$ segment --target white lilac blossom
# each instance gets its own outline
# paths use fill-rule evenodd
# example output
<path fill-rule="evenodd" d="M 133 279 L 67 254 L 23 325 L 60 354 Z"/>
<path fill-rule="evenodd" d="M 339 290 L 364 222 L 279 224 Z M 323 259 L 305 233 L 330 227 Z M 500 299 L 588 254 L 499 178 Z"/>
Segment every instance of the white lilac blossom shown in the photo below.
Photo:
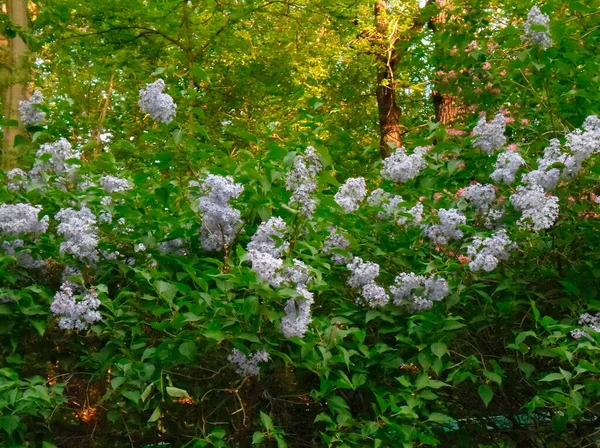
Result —
<path fill-rule="evenodd" d="M 549 35 L 549 27 L 550 19 L 548 15 L 542 13 L 538 6 L 534 5 L 528 13 L 526 22 L 524 23 L 525 35 L 521 37 L 523 40 L 527 40 L 537 45 L 543 49 L 546 49 L 552 46 L 553 42 Z"/>
<path fill-rule="evenodd" d="M 133 187 L 131 183 L 126 179 L 119 178 L 111 175 L 107 175 L 100 178 L 100 183 L 103 189 L 110 193 L 121 192 L 129 190 Z"/>
<path fill-rule="evenodd" d="M 529 229 L 531 228 L 537 232 L 543 229 L 551 228 L 557 220 L 559 211 L 558 198 L 545 193 L 543 189 L 538 185 L 534 185 L 529 187 L 519 186 L 514 194 L 510 197 L 510 201 L 517 211 L 522 211 L 522 216 L 518 222 L 519 228 Z"/>
<path fill-rule="evenodd" d="M 169 240 L 164 242 L 158 243 L 157 247 L 160 253 L 164 255 L 169 254 L 174 254 L 183 256 L 187 255 L 186 241 L 182 238 L 174 238 L 176 239 Z"/>
<path fill-rule="evenodd" d="M 359 290 L 361 295 L 361 300 L 357 300 L 365 303 L 372 308 L 385 306 L 389 300 L 389 296 L 383 287 L 376 284 L 375 279 L 379 274 L 379 265 L 372 262 L 364 262 L 360 257 L 355 257 L 352 262 L 348 263 L 346 267 L 351 271 L 352 275 L 348 280 L 348 285 L 353 288 Z"/>
<path fill-rule="evenodd" d="M 143 243 L 139 243 L 134 245 L 134 252 L 142 252 L 146 251 L 146 247 Z"/>
<path fill-rule="evenodd" d="M 493 229 L 501 226 L 500 222 L 504 215 L 505 209 L 502 207 L 497 209 L 493 208 L 489 209 L 485 215 L 486 219 L 484 226 L 488 229 Z"/>
<path fill-rule="evenodd" d="M 286 338 L 297 337 L 304 337 L 312 320 L 311 315 L 311 306 L 314 301 L 312 298 L 296 299 L 292 298 L 287 301 L 284 310 L 286 314 L 282 319 L 281 324 L 283 333 Z"/>
<path fill-rule="evenodd" d="M 371 193 L 367 199 L 368 204 L 377 207 L 383 208 L 383 211 L 378 212 L 378 218 L 383 219 L 393 217 L 395 223 L 400 226 L 418 225 L 422 221 L 423 207 L 421 203 L 417 204 L 409 210 L 405 207 L 399 205 L 406 201 L 401 196 L 391 194 L 383 190 L 378 188 Z M 407 214 L 411 216 L 406 216 Z"/>
<path fill-rule="evenodd" d="M 47 113 L 34 106 L 37 105 L 42 104 L 43 100 L 43 94 L 37 89 L 30 97 L 29 101 L 25 100 L 21 100 L 19 103 L 19 110 L 21 122 L 24 126 L 36 125 L 44 122 Z"/>
<path fill-rule="evenodd" d="M 81 294 L 81 300 L 77 300 L 73 289 L 67 281 L 61 285 L 60 289 L 56 294 L 50 308 L 53 313 L 60 317 L 59 326 L 61 329 L 74 330 L 86 330 L 90 324 L 101 320 L 101 316 L 97 309 L 101 303 L 96 292 L 93 288 Z"/>
<path fill-rule="evenodd" d="M 489 207 L 496 197 L 496 194 L 494 186 L 489 184 L 482 185 L 482 184 L 477 183 L 471 185 L 465 189 L 461 196 L 472 204 L 478 209 L 482 211 L 487 211 Z"/>
<path fill-rule="evenodd" d="M 84 279 L 83 275 L 79 269 L 75 267 L 70 266 L 66 266 L 63 271 L 61 279 L 62 283 L 69 287 L 74 291 L 78 291 L 83 290 Z M 78 278 L 79 281 L 77 282 L 70 280 L 69 277 L 73 278 L 74 277 Z"/>
<path fill-rule="evenodd" d="M 359 209 L 359 204 L 365 197 L 367 193 L 365 179 L 361 177 L 356 178 L 350 178 L 341 186 L 336 194 L 335 193 L 334 199 L 338 205 L 339 205 L 344 209 L 346 213 L 350 213 Z"/>
<path fill-rule="evenodd" d="M 284 220 L 280 217 L 271 217 L 268 221 L 261 223 L 254 235 L 251 237 L 251 241 L 247 246 L 248 253 L 249 251 L 268 253 L 275 257 L 280 257 L 283 252 L 289 247 L 289 243 L 283 240 L 287 233 L 287 226 Z"/>
<path fill-rule="evenodd" d="M 595 314 L 597 315 L 592 315 L 588 313 L 583 313 L 580 317 L 578 324 L 587 327 L 595 332 L 600 332 L 600 313 Z M 571 332 L 571 336 L 578 341 L 581 337 L 585 337 L 593 342 L 593 338 L 585 331 L 581 329 L 577 329 L 572 331 Z"/>
<path fill-rule="evenodd" d="M 522 176 L 522 182 L 527 185 L 534 186 L 538 185 L 546 191 L 550 191 L 556 188 L 561 176 L 561 172 L 557 165 L 561 165 L 564 161 L 564 157 L 560 146 L 560 142 L 556 139 L 551 139 L 548 147 L 545 148 L 543 157 L 538 159 L 538 168 L 527 173 Z"/>
<path fill-rule="evenodd" d="M 330 228 L 328 237 L 325 239 L 323 249 L 324 254 L 329 256 L 335 265 L 344 265 L 350 263 L 352 260 L 352 255 L 350 254 L 346 256 L 336 252 L 339 251 L 347 251 L 350 246 L 350 241 L 346 237 L 339 233 L 335 227 Z"/>
<path fill-rule="evenodd" d="M 82 190 L 80 191 L 85 191 L 90 188 L 93 188 L 97 186 L 95 182 L 87 175 L 81 177 L 82 180 L 77 184 L 77 189 Z"/>
<path fill-rule="evenodd" d="M 389 295 L 384 288 L 378 285 L 374 282 L 370 282 L 363 286 L 361 292 L 362 298 L 364 302 L 372 308 L 381 307 L 385 306 L 389 301 Z"/>
<path fill-rule="evenodd" d="M 254 250 L 249 250 L 247 256 L 251 264 L 252 270 L 256 273 L 258 277 L 270 284 L 271 286 L 276 287 L 280 286 L 286 279 L 283 269 L 283 261 L 281 258 L 274 256 L 267 252 L 262 252 Z"/>
<path fill-rule="evenodd" d="M 506 138 L 504 134 L 506 127 L 504 115 L 499 112 L 490 123 L 487 123 L 485 116 L 481 117 L 473 130 L 473 135 L 477 137 L 473 140 L 473 146 L 481 149 L 490 155 L 494 153 L 498 149 L 506 144 Z"/>
<path fill-rule="evenodd" d="M 565 166 L 564 177 L 571 178 L 577 174 L 586 160 L 594 154 L 600 152 L 600 119 L 596 116 L 588 116 L 582 126 L 583 130 L 577 129 L 567 134 L 565 146 L 568 150 L 569 154 L 563 162 Z"/>
<path fill-rule="evenodd" d="M 317 174 L 321 171 L 322 167 L 317 153 L 314 147 L 309 146 L 303 155 L 296 156 L 294 160 L 294 165 L 286 180 L 286 189 L 292 192 L 290 204 L 299 206 L 302 214 L 309 218 L 313 215 L 316 205 L 313 195 L 317 187 Z"/>
<path fill-rule="evenodd" d="M 358 288 L 374 281 L 379 274 L 380 266 L 373 262 L 365 262 L 359 257 L 355 257 L 346 267 L 351 271 L 352 275 L 348 280 L 348 285 L 354 288 Z"/>
<path fill-rule="evenodd" d="M 455 239 L 460 239 L 464 236 L 462 230 L 458 229 L 458 225 L 466 225 L 466 218 L 458 209 L 439 209 L 438 214 L 440 224 L 431 225 L 424 227 L 423 234 L 432 240 L 435 244 L 448 244 L 449 241 Z"/>
<path fill-rule="evenodd" d="M 7 172 L 8 185 L 7 185 L 9 190 L 13 192 L 24 189 L 28 179 L 28 176 L 26 172 L 19 168 L 15 168 Z"/>
<path fill-rule="evenodd" d="M 367 203 L 372 206 L 383 208 L 383 211 L 378 212 L 378 218 L 383 219 L 388 218 L 396 214 L 400 210 L 399 204 L 404 202 L 404 199 L 400 196 L 391 194 L 380 188 L 372 191 L 370 195 L 367 198 Z"/>
<path fill-rule="evenodd" d="M 202 226 L 200 230 L 200 240 L 203 248 L 208 251 L 222 251 L 231 244 L 242 226 L 241 213 L 230 205 L 231 199 L 237 198 L 244 190 L 243 186 L 234 182 L 231 176 L 208 175 L 200 186 L 203 194 L 198 200 L 198 208 L 202 216 Z"/>
<path fill-rule="evenodd" d="M 496 268 L 500 260 L 508 260 L 511 252 L 517 245 L 510 240 L 505 230 L 500 230 L 491 236 L 483 240 L 479 238 L 475 237 L 467 249 L 467 253 L 472 259 L 469 265 L 471 271 L 477 271 L 481 270 L 489 272 Z"/>
<path fill-rule="evenodd" d="M 46 265 L 45 261 L 39 258 L 34 258 L 31 254 L 31 249 L 22 249 L 25 244 L 22 239 L 17 239 L 12 241 L 6 241 L 2 243 L 2 249 L 6 254 L 15 258 L 18 265 L 28 269 L 41 269 Z"/>
<path fill-rule="evenodd" d="M 300 260 L 294 259 L 293 266 L 289 267 L 285 270 L 285 280 L 295 284 L 296 291 L 303 299 L 290 298 L 286 304 L 284 309 L 286 314 L 282 319 L 281 324 L 283 333 L 286 338 L 295 337 L 303 338 L 308 329 L 308 325 L 312 322 L 311 311 L 311 306 L 314 302 L 313 293 L 307 290 L 307 286 L 312 277 L 310 267 Z"/>
<path fill-rule="evenodd" d="M 96 218 L 88 207 L 83 206 L 79 212 L 71 208 L 61 209 L 54 218 L 60 222 L 57 228 L 57 233 L 63 236 L 64 240 L 60 245 L 60 253 L 68 253 L 83 261 L 94 262 L 98 261 L 98 253 L 97 249 L 98 241 L 98 230 L 96 226 Z"/>
<path fill-rule="evenodd" d="M 171 96 L 163 92 L 165 85 L 163 79 L 159 79 L 153 83 L 149 84 L 143 89 L 139 90 L 140 98 L 138 104 L 143 112 L 147 113 L 155 120 L 167 123 L 171 122 L 174 118 L 176 114 L 176 110 L 177 106 L 174 102 Z"/>
<path fill-rule="evenodd" d="M 45 144 L 41 145 L 40 149 L 36 152 L 36 160 L 29 176 L 36 178 L 45 173 L 51 172 L 57 174 L 69 174 L 75 170 L 75 165 L 68 164 L 66 160 L 73 159 L 80 159 L 81 153 L 73 150 L 70 143 L 62 137 L 58 142 Z"/>
<path fill-rule="evenodd" d="M 418 313 L 432 308 L 434 302 L 443 300 L 449 293 L 449 288 L 447 282 L 443 279 L 438 277 L 432 276 L 428 278 L 414 273 L 402 273 L 396 277 L 394 286 L 389 287 L 393 299 L 393 303 L 398 306 L 406 306 L 410 313 Z"/>
<path fill-rule="evenodd" d="M 228 357 L 228 361 L 236 366 L 236 373 L 242 377 L 255 376 L 259 374 L 260 369 L 258 365 L 259 363 L 268 361 L 268 353 L 263 350 L 258 351 L 248 356 L 239 350 L 234 348 Z"/>
<path fill-rule="evenodd" d="M 427 163 L 423 156 L 426 152 L 425 147 L 417 147 L 411 155 L 407 155 L 404 148 L 400 147 L 391 155 L 383 161 L 383 167 L 381 171 L 381 174 L 383 178 L 397 182 L 405 182 L 416 177 L 427 165 Z"/>
<path fill-rule="evenodd" d="M 49 216 L 44 216 L 41 220 L 37 218 L 42 209 L 40 205 L 34 206 L 24 203 L 17 204 L 4 204 L 0 206 L 0 233 L 9 236 L 16 236 L 22 234 L 29 234 L 38 235 L 46 232 L 49 224 Z"/>
<path fill-rule="evenodd" d="M 516 173 L 525 162 L 521 155 L 516 151 L 505 151 L 500 153 L 494 166 L 494 170 L 490 176 L 495 182 L 510 184 L 514 182 Z"/>
<path fill-rule="evenodd" d="M 588 116 L 583 124 L 582 129 L 577 129 L 566 135 L 565 150 L 561 148 L 560 142 L 556 139 L 551 139 L 549 145 L 544 151 L 543 157 L 539 159 L 537 169 L 523 175 L 522 182 L 528 185 L 538 185 L 547 191 L 553 190 L 561 179 L 570 179 L 576 176 L 581 169 L 584 162 L 594 154 L 600 152 L 600 119 L 595 116 Z"/>

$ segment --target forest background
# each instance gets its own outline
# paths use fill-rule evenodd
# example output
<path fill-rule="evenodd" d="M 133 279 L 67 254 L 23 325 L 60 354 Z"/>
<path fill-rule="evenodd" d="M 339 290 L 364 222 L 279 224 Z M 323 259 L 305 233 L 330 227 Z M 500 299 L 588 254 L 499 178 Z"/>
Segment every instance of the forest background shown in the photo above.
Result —
<path fill-rule="evenodd" d="M 6 446 L 53 447 L 396 446 L 598 446 L 600 321 L 598 218 L 600 123 L 592 117 L 600 112 L 600 0 L 494 1 L 339 0 L 263 1 L 164 0 L 148 1 L 5 0 L 0 3 L 0 84 L 2 107 L 2 178 L 0 216 L 0 441 Z M 163 96 L 167 120 L 139 102 L 143 89 L 160 79 L 176 111 Z M 57 304 L 72 292 L 92 313 L 69 329 Z M 496 151 L 523 157 L 509 179 L 489 176 L 500 164 Z M 19 212 L 35 205 L 35 225 L 26 231 L 15 230 Z M 523 174 L 557 175 L 554 184 L 536 188 Z M 427 280 L 448 282 L 445 295 L 435 298 Z M 205 239 L 222 214 L 217 244 Z M 473 264 L 478 255 L 493 256 L 493 266 Z M 413 288 L 407 286 L 407 274 L 421 276 Z M 277 267 L 264 271 L 265 252 Z M 499 248 L 491 248 L 493 238 L 506 238 Z M 444 222 L 448 209 L 457 222 Z"/>

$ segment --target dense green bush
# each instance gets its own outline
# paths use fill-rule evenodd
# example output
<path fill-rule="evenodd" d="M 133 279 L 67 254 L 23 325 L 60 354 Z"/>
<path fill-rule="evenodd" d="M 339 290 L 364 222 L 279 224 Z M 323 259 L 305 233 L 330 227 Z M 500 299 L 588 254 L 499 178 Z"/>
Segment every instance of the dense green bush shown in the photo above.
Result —
<path fill-rule="evenodd" d="M 285 139 L 268 139 L 236 126 L 219 138 L 201 122 L 196 89 L 176 85 L 176 65 L 149 75 L 151 82 L 162 76 L 177 106 L 177 117 L 145 111 L 169 123 L 156 122 L 130 104 L 118 106 L 138 115 L 135 123 L 124 112 L 108 144 L 94 139 L 74 150 L 66 140 L 70 105 L 63 100 L 31 107 L 47 112 L 47 122 L 30 125 L 20 145 L 26 155 L 22 172 L 5 173 L 0 193 L 0 231 L 4 251 L 0 257 L 0 439 L 5 446 L 299 446 L 547 446 L 575 446 L 597 443 L 599 381 L 597 324 L 600 248 L 598 186 L 600 143 L 598 57 L 599 34 L 588 5 L 554 1 L 551 5 L 574 16 L 552 22 L 553 47 L 543 48 L 521 41 L 522 29 L 512 25 L 483 38 L 494 44 L 481 51 L 458 35 L 460 76 L 477 74 L 463 94 L 481 100 L 460 126 L 446 127 L 432 121 L 406 139 L 407 160 L 399 152 L 384 161 L 347 151 L 341 143 L 348 137 L 318 103 L 302 106 Z M 490 179 L 499 153 L 519 153 L 524 160 L 510 184 Z M 531 198 L 521 176 L 537 169 L 546 180 L 555 172 L 557 184 Z M 71 292 L 101 314 L 65 317 L 56 301 L 69 299 Z M 366 194 L 352 193 L 358 204 L 340 200 L 347 178 L 365 178 Z M 423 276 L 410 294 L 393 289 L 398 276 L 412 273 Z M 284 317 L 305 312 L 309 303 L 311 318 L 291 337 Z M 256 243 L 267 222 L 279 216 L 287 229 Z M 366 274 L 350 264 L 353 256 L 379 265 L 378 275 Z M 394 204 L 367 195 L 378 189 L 399 196 Z M 438 228 L 445 211 L 465 218 Z M 555 137 L 560 143 L 561 156 L 543 153 Z M 347 244 L 331 249 L 330 235 L 337 230 Z M 17 213 L 16 204 L 39 206 L 40 210 Z M 235 364 L 259 352 L 260 363 Z M 477 253 L 494 257 L 480 260 L 485 269 L 474 269 Z M 474 183 L 495 185 L 484 191 L 470 188 Z M 484 249 L 494 235 L 504 239 Z"/>

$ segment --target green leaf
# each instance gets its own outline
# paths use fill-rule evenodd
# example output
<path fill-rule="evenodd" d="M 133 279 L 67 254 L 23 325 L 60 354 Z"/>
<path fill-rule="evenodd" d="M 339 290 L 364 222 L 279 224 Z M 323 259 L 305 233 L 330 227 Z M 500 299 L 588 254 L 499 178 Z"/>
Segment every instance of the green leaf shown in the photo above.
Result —
<path fill-rule="evenodd" d="M 157 406 L 148 420 L 148 423 L 154 422 L 158 420 L 161 416 L 160 406 Z"/>
<path fill-rule="evenodd" d="M 483 370 L 484 377 L 485 376 L 490 380 L 498 384 L 499 385 L 501 385 L 502 381 L 502 378 L 496 373 L 491 371 L 485 370 L 484 372 Z"/>
<path fill-rule="evenodd" d="M 431 352 L 439 358 L 443 357 L 444 354 L 448 354 L 449 353 L 447 347 L 445 343 L 437 342 L 431 345 Z"/>
<path fill-rule="evenodd" d="M 197 350 L 196 344 L 193 342 L 183 342 L 179 347 L 179 352 L 184 356 L 190 359 L 194 356 Z"/>
<path fill-rule="evenodd" d="M 254 432 L 252 438 L 252 444 L 259 444 L 263 442 L 266 438 L 266 434 L 264 432 L 256 431 L 258 432 Z"/>
<path fill-rule="evenodd" d="M 169 396 L 179 398 L 185 397 L 186 398 L 191 398 L 186 390 L 174 387 L 166 387 L 166 391 Z"/>
<path fill-rule="evenodd" d="M 177 292 L 177 287 L 173 284 L 168 282 L 162 281 L 155 281 L 154 285 L 158 293 L 163 297 L 171 304 Z"/>
<path fill-rule="evenodd" d="M 538 380 L 544 382 L 549 382 L 554 381 L 561 380 L 565 379 L 563 375 L 560 373 L 551 373 Z"/>
<path fill-rule="evenodd" d="M 455 422 L 455 419 L 447 415 L 440 413 L 435 412 L 430 414 L 428 420 L 426 421 L 429 421 L 441 424 Z"/>
<path fill-rule="evenodd" d="M 480 396 L 486 408 L 494 396 L 494 394 L 493 390 L 489 387 L 490 386 L 485 385 L 481 385 L 478 389 L 479 396 Z"/>
<path fill-rule="evenodd" d="M 7 415 L 3 416 L 0 416 L 0 428 L 4 430 L 10 436 L 19 426 L 21 420 L 19 416 L 13 415 Z"/>
<path fill-rule="evenodd" d="M 262 425 L 266 428 L 268 432 L 273 432 L 274 428 L 273 422 L 270 416 L 261 411 L 260 414 L 260 418 Z"/>

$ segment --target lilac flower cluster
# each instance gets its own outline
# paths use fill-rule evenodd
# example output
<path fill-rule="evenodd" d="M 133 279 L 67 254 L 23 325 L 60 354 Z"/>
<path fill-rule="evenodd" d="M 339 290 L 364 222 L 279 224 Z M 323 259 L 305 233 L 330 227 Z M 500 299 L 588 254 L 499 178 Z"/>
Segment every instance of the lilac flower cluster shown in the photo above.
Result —
<path fill-rule="evenodd" d="M 174 254 L 183 256 L 187 255 L 187 244 L 184 238 L 176 238 L 171 240 L 165 241 L 157 244 L 157 247 L 160 253 L 164 255 L 167 254 Z"/>
<path fill-rule="evenodd" d="M 515 179 L 516 173 L 525 162 L 521 155 L 516 151 L 505 151 L 500 153 L 494 166 L 494 170 L 490 176 L 495 181 L 499 183 L 503 182 L 510 185 Z"/>
<path fill-rule="evenodd" d="M 282 253 L 289 247 L 289 244 L 283 240 L 288 230 L 286 224 L 281 217 L 272 217 L 267 221 L 262 223 L 252 237 L 250 242 L 247 247 L 248 257 L 253 269 L 259 277 L 274 287 L 280 286 L 286 279 L 283 269 L 283 260 L 281 257 Z"/>
<path fill-rule="evenodd" d="M 81 153 L 73 150 L 70 143 L 62 137 L 58 142 L 45 144 L 41 145 L 40 149 L 36 153 L 36 160 L 29 174 L 33 178 L 38 178 L 47 173 L 54 173 L 59 175 L 64 174 L 71 174 L 75 169 L 75 165 L 68 164 L 66 160 L 73 159 L 80 159 Z"/>
<path fill-rule="evenodd" d="M 296 291 L 303 299 L 290 298 L 287 302 L 284 309 L 286 314 L 283 318 L 281 324 L 283 333 L 286 338 L 295 337 L 304 337 L 312 320 L 311 313 L 311 306 L 314 302 L 313 293 L 307 290 L 307 286 L 312 277 L 309 267 L 300 260 L 294 259 L 293 266 L 286 269 L 286 280 L 295 284 Z"/>
<path fill-rule="evenodd" d="M 57 233 L 63 236 L 64 240 L 60 245 L 60 252 L 71 254 L 82 261 L 97 262 L 99 258 L 97 249 L 98 241 L 98 230 L 96 226 L 96 218 L 88 207 L 83 206 L 78 212 L 72 208 L 65 208 L 60 210 L 54 218 L 60 222 L 57 228 Z"/>
<path fill-rule="evenodd" d="M 438 214 L 440 224 L 429 225 L 424 227 L 423 234 L 432 240 L 434 243 L 442 245 L 448 244 L 449 241 L 455 239 L 460 239 L 464 236 L 462 230 L 458 229 L 458 225 L 466 225 L 466 217 L 458 209 L 439 209 Z"/>
<path fill-rule="evenodd" d="M 123 192 L 129 190 L 133 187 L 131 183 L 126 179 L 119 178 L 111 175 L 107 175 L 100 178 L 100 183 L 103 188 L 109 193 Z"/>
<path fill-rule="evenodd" d="M 47 113 L 34 106 L 43 103 L 43 97 L 42 93 L 37 89 L 30 97 L 29 101 L 25 100 L 21 100 L 19 103 L 19 110 L 21 122 L 24 126 L 36 125 L 44 122 Z"/>
<path fill-rule="evenodd" d="M 268 353 L 263 350 L 258 351 L 248 356 L 239 350 L 234 348 L 228 357 L 228 361 L 236 366 L 236 373 L 242 377 L 256 376 L 260 373 L 259 363 L 268 361 Z"/>
<path fill-rule="evenodd" d="M 427 163 L 424 157 L 426 150 L 424 147 L 417 147 L 411 155 L 408 155 L 403 147 L 400 147 L 391 155 L 383 161 L 383 167 L 381 171 L 382 178 L 397 182 L 405 182 L 416 177 L 423 169 L 427 167 Z"/>
<path fill-rule="evenodd" d="M 199 199 L 197 203 L 203 220 L 200 232 L 200 240 L 203 248 L 208 251 L 219 251 L 223 250 L 233 242 L 242 225 L 241 216 L 240 212 L 232 207 L 230 204 L 231 199 L 237 198 L 244 190 L 243 185 L 235 183 L 231 176 L 208 175 L 202 183 L 200 187 L 204 194 Z"/>
<path fill-rule="evenodd" d="M 491 236 L 483 240 L 479 238 L 475 237 L 467 249 L 467 253 L 472 259 L 469 265 L 471 271 L 476 271 L 483 270 L 487 272 L 493 271 L 497 266 L 500 260 L 508 260 L 510 256 L 511 251 L 516 248 L 516 244 L 512 242 L 504 230 L 500 230 Z"/>
<path fill-rule="evenodd" d="M 447 282 L 443 279 L 438 277 L 432 276 L 428 278 L 414 273 L 402 273 L 396 277 L 394 286 L 389 287 L 393 299 L 393 303 L 398 306 L 406 306 L 410 313 L 418 313 L 432 308 L 434 302 L 443 300 L 449 293 L 449 288 Z"/>
<path fill-rule="evenodd" d="M 339 205 L 344 209 L 347 214 L 358 210 L 360 206 L 359 204 L 365 197 L 367 193 L 365 179 L 361 177 L 356 178 L 350 178 L 341 186 L 336 194 L 335 193 L 334 199 L 338 205 Z"/>
<path fill-rule="evenodd" d="M 4 204 L 0 206 L 0 233 L 9 236 L 17 236 L 21 234 L 29 234 L 38 235 L 46 232 L 49 225 L 49 216 L 45 216 L 40 220 L 38 216 L 42 209 L 39 205 L 35 206 L 25 203 L 17 204 Z"/>
<path fill-rule="evenodd" d="M 389 301 L 389 296 L 383 287 L 376 285 L 375 278 L 379 276 L 379 265 L 372 262 L 365 262 L 359 257 L 355 257 L 346 267 L 350 270 L 352 274 L 348 281 L 348 285 L 360 292 L 361 298 L 356 300 L 363 302 L 372 308 L 385 306 Z"/>
<path fill-rule="evenodd" d="M 529 187 L 519 186 L 514 194 L 510 197 L 510 201 L 517 211 L 522 211 L 522 216 L 518 222 L 519 227 L 526 229 L 532 229 L 537 232 L 543 229 L 547 229 L 553 226 L 558 217 L 559 211 L 558 198 L 545 193 L 542 187 L 538 185 L 528 186 Z"/>
<path fill-rule="evenodd" d="M 155 120 L 167 123 L 171 122 L 175 118 L 177 106 L 174 102 L 171 96 L 163 92 L 165 85 L 163 79 L 159 79 L 153 83 L 149 84 L 143 89 L 139 90 L 140 98 L 138 104 L 143 112 L 147 113 Z"/>
<path fill-rule="evenodd" d="M 56 293 L 52 304 L 51 305 L 51 310 L 55 315 L 60 316 L 59 325 L 60 329 L 75 330 L 86 330 L 90 324 L 101 320 L 101 316 L 97 309 L 101 303 L 96 292 L 93 288 L 88 291 L 83 292 L 81 300 L 77 300 L 74 291 L 69 282 L 65 282 L 61 286 L 60 290 Z"/>
<path fill-rule="evenodd" d="M 338 251 L 342 251 L 346 252 L 350 246 L 350 241 L 346 237 L 339 233 L 337 228 L 331 227 L 329 230 L 329 234 L 324 243 L 323 252 L 331 258 L 332 262 L 336 265 L 346 265 L 352 261 L 352 255 L 350 254 L 346 256 L 336 252 Z"/>
<path fill-rule="evenodd" d="M 542 13 L 538 6 L 534 5 L 528 13 L 526 21 L 524 25 L 525 33 L 521 40 L 527 40 L 537 45 L 543 49 L 546 49 L 552 46 L 553 42 L 549 35 L 549 27 L 550 19 L 548 15 Z"/>
<path fill-rule="evenodd" d="M 487 123 L 485 116 L 481 117 L 473 130 L 473 135 L 477 137 L 473 140 L 473 146 L 481 149 L 490 155 L 506 144 L 506 138 L 504 134 L 506 129 L 505 118 L 502 113 L 498 113 L 490 123 Z"/>
<path fill-rule="evenodd" d="M 595 332 L 600 332 L 600 313 L 595 314 L 597 315 L 592 315 L 588 313 L 583 313 L 580 317 L 578 324 L 582 326 L 585 326 Z M 580 329 L 576 329 L 571 332 L 571 336 L 578 341 L 581 337 L 585 337 L 593 342 L 593 338 L 584 330 Z"/>
<path fill-rule="evenodd" d="M 6 254 L 15 258 L 18 265 L 28 269 L 40 269 L 44 267 L 46 263 L 43 259 L 33 257 L 30 249 L 23 249 L 25 242 L 21 239 L 17 239 L 12 241 L 4 241 L 2 244 L 2 249 Z"/>
<path fill-rule="evenodd" d="M 487 211 L 492 203 L 496 198 L 495 186 L 488 184 L 483 185 L 478 183 L 475 183 L 466 188 L 460 196 L 468 201 L 481 211 Z"/>
<path fill-rule="evenodd" d="M 13 192 L 18 191 L 24 189 L 26 184 L 28 180 L 28 174 L 20 168 L 15 168 L 7 172 L 8 183 L 7 185 L 9 190 Z"/>
<path fill-rule="evenodd" d="M 290 201 L 292 205 L 298 205 L 303 215 L 309 218 L 313 215 L 316 205 L 313 195 L 317 187 L 317 174 L 321 171 L 322 167 L 317 153 L 314 147 L 309 146 L 303 155 L 298 155 L 294 160 L 294 165 L 287 178 L 286 183 L 287 190 L 293 192 Z"/>
<path fill-rule="evenodd" d="M 396 224 L 400 226 L 405 226 L 418 225 L 422 221 L 423 207 L 422 203 L 417 203 L 415 206 L 408 210 L 403 206 L 399 206 L 406 201 L 401 196 L 391 194 L 381 189 L 373 190 L 367 199 L 369 205 L 383 208 L 383 210 L 378 213 L 379 218 L 382 219 L 393 217 Z M 404 216 L 407 214 L 411 216 Z"/>

